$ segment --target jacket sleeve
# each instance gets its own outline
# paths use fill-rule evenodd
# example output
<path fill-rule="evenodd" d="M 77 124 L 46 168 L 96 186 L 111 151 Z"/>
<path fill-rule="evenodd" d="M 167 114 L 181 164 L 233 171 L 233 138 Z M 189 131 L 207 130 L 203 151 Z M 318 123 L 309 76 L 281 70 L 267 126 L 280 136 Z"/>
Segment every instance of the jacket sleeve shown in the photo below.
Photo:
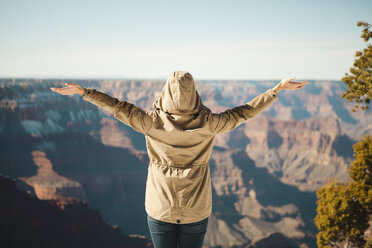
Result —
<path fill-rule="evenodd" d="M 268 107 L 274 102 L 279 99 L 277 95 L 271 88 L 266 91 L 260 94 L 254 98 L 254 99 L 243 105 L 230 109 L 218 114 L 212 113 L 211 118 L 210 126 L 212 130 L 212 132 L 216 135 L 220 133 L 230 131 L 234 129 L 243 123 L 254 117 Z"/>
<path fill-rule="evenodd" d="M 139 132 L 146 134 L 150 128 L 152 124 L 152 117 L 146 112 L 140 108 L 126 101 L 121 101 L 97 90 L 90 87 L 84 88 L 84 92 L 81 97 L 86 101 L 87 101 L 113 114 L 115 118 Z"/>

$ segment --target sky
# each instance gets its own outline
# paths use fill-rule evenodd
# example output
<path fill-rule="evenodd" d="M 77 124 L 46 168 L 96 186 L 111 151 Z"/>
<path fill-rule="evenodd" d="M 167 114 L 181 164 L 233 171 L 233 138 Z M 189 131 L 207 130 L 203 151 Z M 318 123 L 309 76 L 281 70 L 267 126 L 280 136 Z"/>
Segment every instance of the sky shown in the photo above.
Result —
<path fill-rule="evenodd" d="M 356 26 L 358 20 L 372 23 L 372 0 L 366 0 L 283 0 L 279 1 L 263 0 L 203 0 L 173 1 L 159 0 L 155 1 L 133 0 L 72 0 L 0 0 L 0 77 L 67 78 L 110 78 L 162 79 L 175 70 L 185 70 L 190 72 L 195 79 L 230 79 L 277 80 L 290 77 L 295 77 L 300 80 L 340 80 L 353 64 L 355 51 L 365 48 L 368 44 L 360 38 L 362 28 Z"/>

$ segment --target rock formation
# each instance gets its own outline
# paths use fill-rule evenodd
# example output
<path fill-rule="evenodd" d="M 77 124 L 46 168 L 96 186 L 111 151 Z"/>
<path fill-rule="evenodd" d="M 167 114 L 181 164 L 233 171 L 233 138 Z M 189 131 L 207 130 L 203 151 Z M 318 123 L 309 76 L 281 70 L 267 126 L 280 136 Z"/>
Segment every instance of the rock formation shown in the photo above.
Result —
<path fill-rule="evenodd" d="M 90 247 L 109 248 L 136 248 L 153 247 L 150 239 L 143 237 L 133 237 L 123 234 L 118 226 L 110 226 L 104 222 L 100 215 L 97 211 L 90 209 L 86 202 L 77 199 L 69 198 L 62 198 L 54 200 L 42 200 L 31 197 L 28 193 L 20 191 L 17 189 L 15 180 L 11 180 L 6 177 L 0 176 L 0 193 L 1 197 L 0 206 L 0 246 L 3 247 L 31 248 L 52 247 L 58 248 L 73 247 L 86 248 Z"/>

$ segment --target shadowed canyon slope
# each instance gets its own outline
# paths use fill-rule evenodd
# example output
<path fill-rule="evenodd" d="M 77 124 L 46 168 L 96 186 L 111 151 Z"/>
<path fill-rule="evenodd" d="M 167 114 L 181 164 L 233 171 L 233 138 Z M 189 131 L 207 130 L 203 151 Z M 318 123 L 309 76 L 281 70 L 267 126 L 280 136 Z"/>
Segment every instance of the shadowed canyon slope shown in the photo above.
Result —
<path fill-rule="evenodd" d="M 347 168 L 352 159 L 352 145 L 365 134 L 372 133 L 372 118 L 371 111 L 352 113 L 350 104 L 338 97 L 345 89 L 343 82 L 311 81 L 304 89 L 296 91 L 283 91 L 278 94 L 279 100 L 258 116 L 229 133 L 218 135 L 210 162 L 213 196 L 213 209 L 205 242 L 205 247 L 260 247 L 274 240 L 296 247 L 315 247 L 315 190 L 325 184 L 330 177 L 347 180 Z M 0 173 L 16 179 L 18 187 L 23 191 L 30 190 L 33 196 L 42 200 L 61 199 L 73 197 L 87 202 L 91 208 L 97 210 L 105 221 L 111 225 L 118 224 L 123 233 L 149 236 L 144 207 L 144 198 L 148 159 L 144 137 L 117 120 L 112 115 L 81 99 L 79 95 L 63 96 L 49 90 L 50 87 L 64 87 L 65 80 L 42 80 L 2 79 L 0 83 L 1 106 L 0 111 Z M 246 103 L 260 93 L 275 85 L 271 82 L 245 81 L 210 81 L 196 81 L 196 87 L 206 105 L 216 112 Z M 162 88 L 165 81 L 153 80 L 98 80 L 78 81 L 84 87 L 92 87 L 119 99 L 128 101 L 149 111 Z"/>
<path fill-rule="evenodd" d="M 129 248 L 153 247 L 150 240 L 144 237 L 132 237 L 122 234 L 120 228 L 116 226 L 111 227 L 106 223 L 102 219 L 98 212 L 89 208 L 85 202 L 74 198 L 61 198 L 57 199 L 41 200 L 31 197 L 29 192 L 23 192 L 18 190 L 15 180 L 0 176 L 0 191 L 1 195 L 0 210 L 0 243 L 1 247 L 52 247 L 56 248 L 61 247 L 103 247 L 112 248 L 116 247 Z"/>

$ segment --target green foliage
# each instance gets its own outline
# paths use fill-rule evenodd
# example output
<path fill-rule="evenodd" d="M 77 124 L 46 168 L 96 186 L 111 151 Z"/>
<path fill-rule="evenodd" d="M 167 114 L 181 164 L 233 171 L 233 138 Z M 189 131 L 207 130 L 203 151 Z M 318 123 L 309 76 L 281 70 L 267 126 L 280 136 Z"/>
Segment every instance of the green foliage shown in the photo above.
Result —
<path fill-rule="evenodd" d="M 345 73 L 345 77 L 341 79 L 348 87 L 347 91 L 342 94 L 341 97 L 346 99 L 350 102 L 356 102 L 356 104 L 352 110 L 354 113 L 358 108 L 360 103 L 362 104 L 361 109 L 368 109 L 368 106 L 372 97 L 372 47 L 369 43 L 366 48 L 361 51 L 357 51 L 355 54 L 355 60 L 353 65 L 350 69 L 351 74 Z M 370 29 L 371 25 L 365 22 L 358 21 L 357 26 L 364 26 L 361 37 L 367 43 L 371 37 L 372 39 L 372 32 L 368 29 Z"/>
<path fill-rule="evenodd" d="M 349 175 L 355 185 L 354 187 L 357 188 L 358 196 L 359 200 L 364 207 L 368 210 L 369 214 L 372 214 L 372 140 L 370 136 L 366 135 L 362 140 L 357 143 L 353 145 L 354 151 L 354 156 L 355 158 L 352 165 L 349 169 Z"/>
<path fill-rule="evenodd" d="M 371 209 L 372 195 L 372 177 L 371 173 L 372 159 L 372 138 L 367 134 L 363 139 L 353 145 L 355 158 L 349 169 L 349 175 L 352 180 L 348 183 L 340 183 L 333 179 L 328 182 L 325 186 L 317 191 L 317 215 L 315 218 L 315 223 L 320 231 L 317 235 L 317 239 L 318 247 L 363 247 L 366 243 L 363 236 L 369 226 L 368 221 L 372 213 Z M 371 246 L 369 241 L 366 247 Z"/>
<path fill-rule="evenodd" d="M 366 210 L 355 196 L 354 189 L 348 185 L 343 183 L 338 183 L 334 180 L 330 180 L 327 185 L 317 191 L 318 202 L 317 215 L 315 219 L 315 223 L 320 231 L 317 235 L 317 239 L 318 247 L 342 247 L 346 242 L 348 245 L 354 245 L 361 248 L 366 242 L 363 238 L 364 232 L 368 227 L 368 214 Z"/>
<path fill-rule="evenodd" d="M 354 151 L 354 155 L 355 159 L 352 163 L 352 165 L 349 169 L 349 174 L 352 180 L 360 184 L 366 184 L 372 187 L 372 140 L 370 136 L 366 135 L 362 140 L 357 143 L 353 145 Z"/>

